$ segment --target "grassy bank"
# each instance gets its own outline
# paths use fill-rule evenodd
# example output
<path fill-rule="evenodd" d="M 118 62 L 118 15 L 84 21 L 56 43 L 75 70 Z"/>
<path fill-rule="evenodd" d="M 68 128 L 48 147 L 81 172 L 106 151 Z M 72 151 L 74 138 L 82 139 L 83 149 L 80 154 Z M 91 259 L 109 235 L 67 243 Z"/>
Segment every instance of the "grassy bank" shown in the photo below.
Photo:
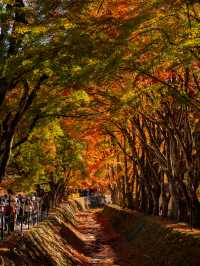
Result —
<path fill-rule="evenodd" d="M 72 266 L 77 265 L 73 260 L 73 254 L 71 254 L 70 247 L 66 249 L 68 236 L 67 235 L 67 228 L 76 225 L 76 222 L 74 218 L 74 214 L 80 209 L 82 209 L 81 204 L 75 201 L 71 200 L 63 204 L 58 208 L 51 212 L 49 219 L 42 222 L 38 225 L 33 228 L 22 236 L 13 235 L 8 243 L 2 244 L 1 243 L 0 256 L 1 261 L 0 265 L 4 265 L 8 266 L 12 265 L 29 266 L 50 266 L 54 265 L 63 266 Z"/>
<path fill-rule="evenodd" d="M 197 230 L 191 231 L 186 225 L 178 224 L 173 224 L 172 222 L 156 218 L 143 215 L 133 211 L 123 210 L 116 206 L 106 206 L 103 212 L 104 216 L 108 217 L 111 219 L 113 227 L 124 236 L 130 247 L 132 254 L 127 254 L 127 256 L 131 256 L 132 260 L 132 265 L 139 266 L 137 265 L 158 266 L 200 266 L 200 232 Z"/>

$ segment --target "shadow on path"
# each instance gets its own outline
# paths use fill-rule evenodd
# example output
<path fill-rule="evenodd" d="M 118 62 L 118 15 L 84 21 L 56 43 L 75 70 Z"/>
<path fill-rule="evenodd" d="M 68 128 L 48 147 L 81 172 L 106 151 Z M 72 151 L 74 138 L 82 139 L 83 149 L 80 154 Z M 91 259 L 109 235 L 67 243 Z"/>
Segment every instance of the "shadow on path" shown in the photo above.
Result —
<path fill-rule="evenodd" d="M 81 234 L 84 239 L 84 245 L 82 249 L 82 253 L 86 255 L 87 259 L 79 264 L 82 266 L 92 265 L 105 266 L 111 265 L 130 266 L 136 266 L 135 264 L 133 265 L 131 261 L 133 254 L 130 250 L 127 241 L 123 236 L 116 232 L 112 226 L 111 221 L 103 216 L 101 209 L 96 209 L 85 212 L 81 212 L 77 213 L 75 218 L 77 222 L 76 230 Z M 143 265 L 139 263 L 138 265 Z M 76 245 L 73 246 L 76 247 Z"/>
<path fill-rule="evenodd" d="M 61 211 L 57 211 L 48 219 L 35 228 L 32 229 L 19 239 L 13 239 L 13 246 L 9 247 L 7 244 L 8 251 L 0 251 L 0 259 L 3 257 L 5 265 L 28 266 L 49 266 L 58 265 L 89 266 L 93 265 L 100 266 L 118 265 L 123 266 L 138 266 L 144 264 L 132 264 L 131 259 L 132 254 L 130 251 L 127 240 L 120 234 L 115 231 L 110 220 L 104 217 L 102 209 L 91 209 L 84 211 L 76 210 L 76 214 L 74 214 L 73 210 L 64 211 L 67 205 L 63 204 Z M 60 215 L 67 212 L 68 216 Z"/>

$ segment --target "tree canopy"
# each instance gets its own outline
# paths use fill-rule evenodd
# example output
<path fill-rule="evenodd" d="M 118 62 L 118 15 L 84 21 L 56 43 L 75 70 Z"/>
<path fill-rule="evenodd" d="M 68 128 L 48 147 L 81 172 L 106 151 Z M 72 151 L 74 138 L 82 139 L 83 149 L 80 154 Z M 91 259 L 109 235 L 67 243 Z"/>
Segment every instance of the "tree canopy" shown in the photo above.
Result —
<path fill-rule="evenodd" d="M 199 1 L 178 0 L 174 1 L 150 0 L 122 0 L 42 1 L 38 0 L 22 1 L 4 1 L 0 5 L 0 163 L 0 181 L 13 173 L 17 176 L 15 186 L 26 188 L 35 183 L 46 183 L 51 190 L 51 183 L 58 184 L 60 179 L 68 186 L 70 181 L 78 179 L 76 185 L 86 178 L 90 178 L 91 184 L 109 188 L 114 202 L 123 206 L 134 208 L 156 215 L 171 216 L 179 220 L 188 221 L 192 214 L 194 223 L 199 223 L 200 209 L 198 198 L 200 179 L 200 128 L 199 124 L 200 100 L 200 8 Z"/>

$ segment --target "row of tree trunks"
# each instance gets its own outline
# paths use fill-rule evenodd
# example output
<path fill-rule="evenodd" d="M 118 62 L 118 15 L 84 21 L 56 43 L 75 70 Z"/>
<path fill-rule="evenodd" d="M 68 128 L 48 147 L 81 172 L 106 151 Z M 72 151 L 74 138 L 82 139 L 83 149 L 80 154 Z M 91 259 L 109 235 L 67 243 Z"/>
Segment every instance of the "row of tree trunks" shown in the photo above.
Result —
<path fill-rule="evenodd" d="M 178 221 L 191 222 L 195 226 L 200 226 L 200 206 L 197 195 L 197 191 L 200 183 L 200 167 L 200 154 L 199 131 L 195 125 L 191 127 L 190 119 L 191 113 L 190 109 L 181 106 L 174 100 L 173 104 L 167 102 L 163 103 L 163 113 L 157 112 L 157 116 L 155 120 L 141 115 L 134 116 L 129 122 L 118 123 L 114 122 L 114 124 L 121 133 L 121 138 L 115 133 L 110 134 L 111 139 L 123 154 L 123 166 L 124 172 L 122 176 L 122 206 L 131 208 L 135 208 L 148 214 L 159 215 L 172 218 Z M 115 189 L 121 189 L 117 185 Z M 131 175 L 129 169 L 132 168 Z"/>

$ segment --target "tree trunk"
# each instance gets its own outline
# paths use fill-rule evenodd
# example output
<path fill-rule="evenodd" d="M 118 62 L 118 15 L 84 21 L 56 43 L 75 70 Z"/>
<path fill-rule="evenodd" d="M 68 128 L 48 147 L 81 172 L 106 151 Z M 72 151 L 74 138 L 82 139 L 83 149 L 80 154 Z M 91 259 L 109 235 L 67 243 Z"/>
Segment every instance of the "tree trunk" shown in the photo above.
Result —
<path fill-rule="evenodd" d="M 140 190 L 139 179 L 138 172 L 136 175 L 136 179 L 135 192 L 134 206 L 138 211 L 139 209 L 139 204 Z"/>
<path fill-rule="evenodd" d="M 147 208 L 147 200 L 146 195 L 145 188 L 144 184 L 140 184 L 140 208 L 139 206 L 140 211 L 145 212 Z"/>
<path fill-rule="evenodd" d="M 162 201 L 162 205 L 161 206 L 162 210 L 161 213 L 163 214 L 160 214 L 164 217 L 167 217 L 168 215 L 168 209 L 169 201 L 169 197 L 167 197 L 166 193 L 163 191 L 161 194 Z"/>
<path fill-rule="evenodd" d="M 6 138 L 3 143 L 2 146 L 1 150 L 3 150 L 3 152 L 0 158 L 0 182 L 5 176 L 6 168 L 9 161 L 11 151 L 12 143 L 14 134 L 13 132 L 9 132 L 11 133 L 7 135 Z"/>
<path fill-rule="evenodd" d="M 160 188 L 157 186 L 156 188 L 152 189 L 152 193 L 153 205 L 153 215 L 159 215 L 159 200 L 161 192 Z"/>
<path fill-rule="evenodd" d="M 153 205 L 154 207 L 152 193 L 150 189 L 148 187 L 147 191 L 145 190 L 147 200 L 147 204 L 145 212 L 150 215 L 153 213 Z"/>
<path fill-rule="evenodd" d="M 177 188 L 175 188 L 173 183 L 171 183 L 170 186 L 170 195 L 171 195 L 168 206 L 168 216 L 171 218 L 175 219 L 179 221 L 180 219 L 180 200 L 177 194 L 176 189 Z"/>
<path fill-rule="evenodd" d="M 197 197 L 196 192 L 193 196 L 193 198 L 191 200 L 191 218 L 192 218 L 191 220 L 192 226 L 196 227 L 200 227 L 200 203 Z"/>

